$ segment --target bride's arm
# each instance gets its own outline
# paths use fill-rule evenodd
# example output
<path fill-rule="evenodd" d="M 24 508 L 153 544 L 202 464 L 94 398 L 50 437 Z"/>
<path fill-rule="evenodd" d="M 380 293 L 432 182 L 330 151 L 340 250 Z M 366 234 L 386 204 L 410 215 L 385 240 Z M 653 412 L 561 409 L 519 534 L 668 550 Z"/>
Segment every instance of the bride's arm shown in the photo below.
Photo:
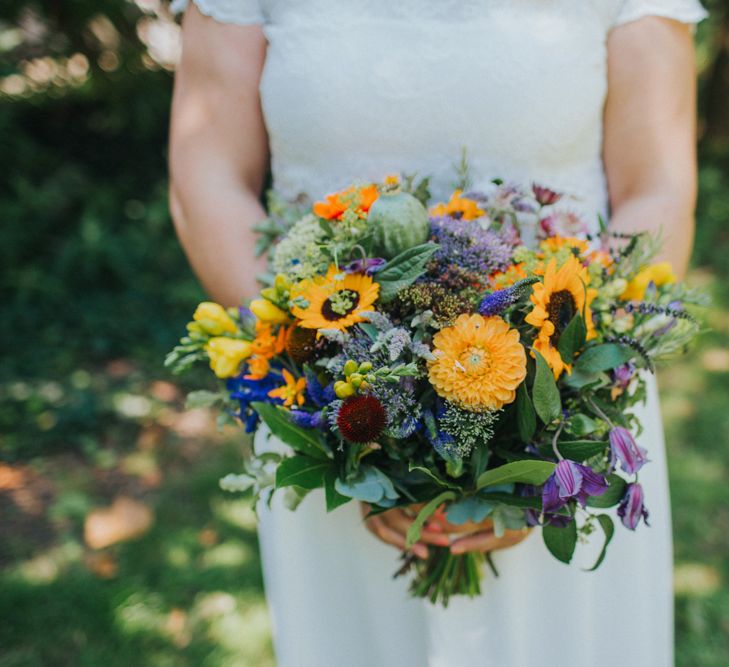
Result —
<path fill-rule="evenodd" d="M 224 25 L 204 16 L 192 4 L 186 14 L 183 25 L 183 51 L 175 82 L 170 133 L 170 206 L 176 229 L 193 268 L 211 297 L 226 305 L 237 305 L 244 296 L 252 296 L 256 291 L 255 275 L 264 265 L 254 259 L 254 237 L 251 227 L 265 215 L 259 200 L 268 164 L 268 143 L 260 106 L 258 87 L 267 43 L 259 26 Z"/>
<path fill-rule="evenodd" d="M 685 272 L 690 256 L 694 230 L 694 210 L 696 194 L 695 68 L 692 35 L 686 25 L 667 19 L 648 17 L 618 27 L 612 31 L 608 41 L 608 95 L 605 113 L 604 155 L 612 213 L 612 228 L 617 231 L 661 230 L 665 244 L 661 258 L 671 262 L 677 275 Z"/>

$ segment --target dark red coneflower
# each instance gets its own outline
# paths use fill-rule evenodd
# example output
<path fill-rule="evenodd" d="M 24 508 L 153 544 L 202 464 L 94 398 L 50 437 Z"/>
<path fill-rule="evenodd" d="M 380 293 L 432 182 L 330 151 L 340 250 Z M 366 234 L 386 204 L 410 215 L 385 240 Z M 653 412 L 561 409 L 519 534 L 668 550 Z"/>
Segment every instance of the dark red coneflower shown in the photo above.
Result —
<path fill-rule="evenodd" d="M 387 418 L 385 408 L 377 398 L 367 395 L 356 395 L 345 400 L 339 410 L 337 417 L 337 425 L 343 437 L 350 442 L 363 444 L 374 441 L 382 432 L 386 424 Z"/>

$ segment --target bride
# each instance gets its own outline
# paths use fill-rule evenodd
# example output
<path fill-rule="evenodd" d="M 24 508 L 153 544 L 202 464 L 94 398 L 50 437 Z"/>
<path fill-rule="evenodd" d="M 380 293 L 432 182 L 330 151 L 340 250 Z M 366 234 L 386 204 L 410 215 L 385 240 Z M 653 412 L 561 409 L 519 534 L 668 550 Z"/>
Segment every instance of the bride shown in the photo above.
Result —
<path fill-rule="evenodd" d="M 183 25 L 183 56 L 176 80 L 171 129 L 171 207 L 177 230 L 193 266 L 207 290 L 217 301 L 231 305 L 256 292 L 253 226 L 265 214 L 259 201 L 270 165 L 275 189 L 292 198 L 303 191 L 316 198 L 358 179 L 378 180 L 394 171 L 430 175 L 434 196 L 445 196 L 453 182 L 453 162 L 467 146 L 475 188 L 495 177 L 521 183 L 542 182 L 572 194 L 572 209 L 595 228 L 598 214 L 608 215 L 614 231 L 661 230 L 666 242 L 664 254 L 678 272 L 686 268 L 691 246 L 695 189 L 695 87 L 691 26 L 706 15 L 697 0 L 367 0 L 196 0 L 187 9 Z M 436 667 L 485 666 L 607 667 L 619 663 L 644 667 L 667 667 L 673 663 L 670 516 L 664 444 L 654 384 L 640 418 L 646 427 L 641 442 L 654 461 L 642 482 L 651 508 L 651 527 L 617 533 L 601 570 L 590 574 L 554 561 L 539 540 L 512 533 L 500 538 L 487 531 L 453 542 L 452 550 L 491 550 L 501 577 L 486 576 L 482 598 L 453 600 L 446 610 L 407 597 L 406 582 L 389 577 L 397 567 L 397 552 L 386 545 L 402 546 L 409 519 L 396 509 L 364 524 L 350 504 L 327 516 L 321 496 L 310 494 L 294 516 L 279 504 L 261 513 L 260 540 L 278 663 L 283 667 Z M 427 534 L 415 548 L 419 555 L 441 536 Z M 277 446 L 259 437 L 258 447 Z"/>

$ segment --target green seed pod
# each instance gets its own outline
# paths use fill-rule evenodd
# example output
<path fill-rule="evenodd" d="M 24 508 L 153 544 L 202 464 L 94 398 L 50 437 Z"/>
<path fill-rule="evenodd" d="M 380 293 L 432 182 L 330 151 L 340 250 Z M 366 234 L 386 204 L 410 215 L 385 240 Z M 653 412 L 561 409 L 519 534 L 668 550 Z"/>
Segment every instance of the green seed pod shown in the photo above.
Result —
<path fill-rule="evenodd" d="M 412 247 L 425 243 L 428 239 L 430 228 L 428 214 L 425 208 L 415 197 L 408 193 L 400 191 L 396 191 L 392 193 L 382 193 L 369 210 L 368 221 L 373 229 L 374 246 L 376 254 L 389 259 Z"/>

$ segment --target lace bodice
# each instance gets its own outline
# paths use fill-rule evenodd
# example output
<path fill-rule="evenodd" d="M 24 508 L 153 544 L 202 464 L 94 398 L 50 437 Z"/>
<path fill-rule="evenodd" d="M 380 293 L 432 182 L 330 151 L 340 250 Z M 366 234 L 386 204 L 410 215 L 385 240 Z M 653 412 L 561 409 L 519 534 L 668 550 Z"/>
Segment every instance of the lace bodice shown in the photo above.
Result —
<path fill-rule="evenodd" d="M 606 38 L 614 26 L 652 14 L 693 24 L 706 14 L 697 0 L 459 0 L 194 0 L 202 12 L 224 22 L 262 24 L 269 43 L 260 91 L 269 136 L 275 187 L 291 197 L 303 191 L 316 198 L 355 179 L 378 179 L 396 171 L 431 175 L 434 194 L 443 196 L 454 182 L 454 168 L 464 146 L 467 150 L 475 187 L 496 177 L 525 183 L 541 181 L 575 195 L 574 207 L 592 220 L 606 209 L 606 189 L 601 154 L 603 109 L 606 92 Z"/>

